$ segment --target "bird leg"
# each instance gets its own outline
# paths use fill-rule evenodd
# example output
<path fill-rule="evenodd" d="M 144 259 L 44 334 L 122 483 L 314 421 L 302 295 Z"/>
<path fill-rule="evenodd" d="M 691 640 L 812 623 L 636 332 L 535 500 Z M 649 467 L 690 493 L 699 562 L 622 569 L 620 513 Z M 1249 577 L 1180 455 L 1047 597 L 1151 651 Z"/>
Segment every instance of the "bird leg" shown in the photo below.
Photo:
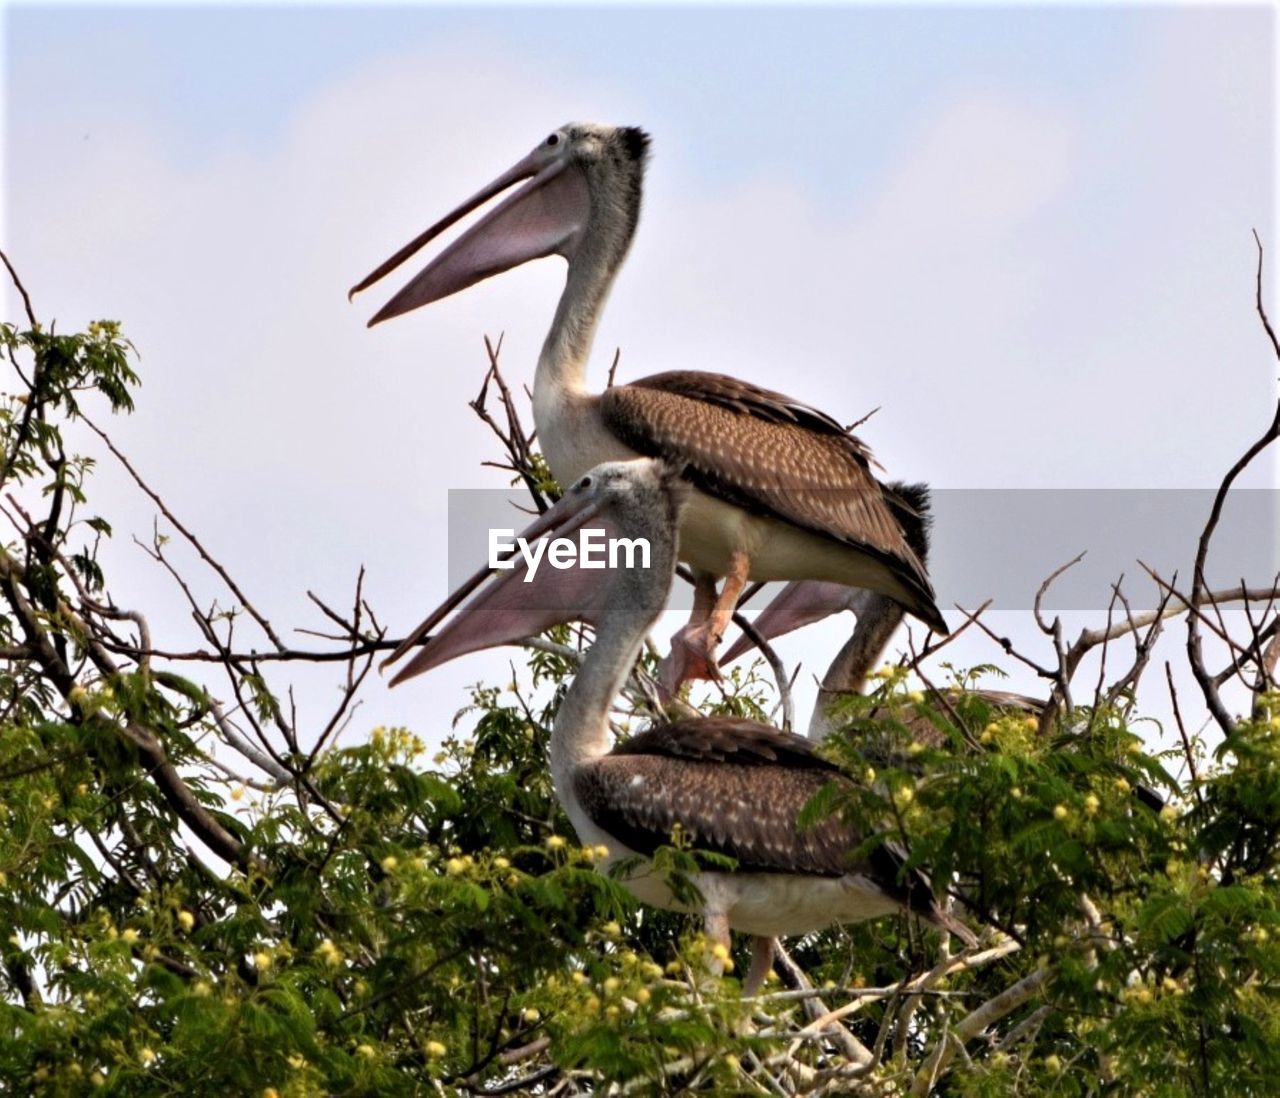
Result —
<path fill-rule="evenodd" d="M 775 940 L 769 937 L 753 936 L 751 940 L 752 956 L 751 963 L 742 988 L 742 995 L 746 997 L 756 995 L 773 966 Z"/>
<path fill-rule="evenodd" d="M 689 621 L 673 638 L 670 652 L 659 670 L 659 684 L 668 697 L 673 696 L 685 682 L 694 679 L 718 680 L 720 676 L 715 651 L 728 626 L 749 576 L 750 561 L 746 553 L 736 549 L 731 555 L 729 569 L 723 588 L 717 597 L 714 576 L 704 572 L 696 573 L 694 606 Z"/>
<path fill-rule="evenodd" d="M 707 910 L 704 916 L 704 931 L 708 939 L 715 945 L 724 946 L 724 957 L 731 946 L 731 935 L 727 912 L 721 911 Z M 721 977 L 724 973 L 725 966 L 722 956 L 713 956 L 707 967 L 714 977 Z"/>

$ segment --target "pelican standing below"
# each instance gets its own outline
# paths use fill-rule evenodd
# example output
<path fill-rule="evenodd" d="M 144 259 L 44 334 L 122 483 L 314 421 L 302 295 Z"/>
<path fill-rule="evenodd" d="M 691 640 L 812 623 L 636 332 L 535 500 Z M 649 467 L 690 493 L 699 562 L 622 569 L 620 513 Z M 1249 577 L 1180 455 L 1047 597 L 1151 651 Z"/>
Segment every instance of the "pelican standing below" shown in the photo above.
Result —
<path fill-rule="evenodd" d="M 392 685 L 469 652 L 522 639 L 561 623 L 580 620 L 593 624 L 596 636 L 560 705 L 550 738 L 550 762 L 555 790 L 583 844 L 605 844 L 610 852 L 600 868 L 653 853 L 679 827 L 695 846 L 735 858 L 738 871 L 701 871 L 694 880 L 709 934 L 727 945 L 730 928 L 753 935 L 753 959 L 745 989 L 752 993 L 769 971 L 773 938 L 909 910 L 972 944 L 973 934 L 938 905 L 926 880 L 883 845 L 855 861 L 849 857 L 863 837 L 835 816 L 802 831 L 796 821 L 803 807 L 827 784 L 849 782 L 805 739 L 753 721 L 720 717 L 663 722 L 611 749 L 610 710 L 637 658 L 645 635 L 664 607 L 675 572 L 677 522 L 692 492 L 672 468 L 655 460 L 602 464 L 571 487 L 523 536 L 531 542 L 541 535 L 574 536 L 589 524 L 607 536 L 648 539 L 651 566 L 605 571 L 542 569 L 530 584 L 521 566 L 491 576 L 482 569 L 412 635 L 424 635 L 462 606 L 392 680 Z M 624 881 L 644 903 L 684 911 L 663 878 L 643 866 Z M 402 657 L 414 644 L 412 636 L 387 661 Z"/>
<path fill-rule="evenodd" d="M 532 259 L 558 254 L 568 261 L 567 281 L 538 361 L 533 388 L 534 421 L 545 458 L 558 483 L 569 484 L 599 463 L 645 457 L 665 459 L 695 486 L 680 526 L 679 556 L 693 566 L 697 580 L 691 623 L 678 634 L 664 680 L 671 690 L 686 678 L 715 676 L 714 652 L 747 580 L 817 579 L 882 592 L 937 632 L 947 632 L 924 567 L 903 533 L 910 506 L 873 476 L 869 450 L 830 416 L 780 394 L 721 374 L 686 371 L 663 373 L 593 394 L 586 386 L 587 364 L 600 313 L 637 228 L 649 136 L 639 128 L 573 123 L 556 130 L 508 171 L 408 244 L 353 288 L 352 295 L 374 284 L 463 217 L 519 182 L 528 181 L 456 240 L 377 312 L 370 325 L 428 304 Z M 726 585 L 717 597 L 715 580 L 723 575 Z"/>

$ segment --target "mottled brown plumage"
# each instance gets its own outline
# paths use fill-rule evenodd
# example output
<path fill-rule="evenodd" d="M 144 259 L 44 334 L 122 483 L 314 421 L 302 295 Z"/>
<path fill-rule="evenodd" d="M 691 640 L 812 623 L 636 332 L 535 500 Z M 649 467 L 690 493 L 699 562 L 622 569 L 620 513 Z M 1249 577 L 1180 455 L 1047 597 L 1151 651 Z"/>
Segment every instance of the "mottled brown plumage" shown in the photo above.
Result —
<path fill-rule="evenodd" d="M 804 807 L 829 784 L 851 790 L 851 783 L 834 764 L 818 755 L 811 741 L 754 721 L 712 716 L 662 724 L 640 733 L 574 773 L 574 790 L 583 809 L 598 826 L 637 853 L 650 856 L 661 846 L 670 843 L 677 826 L 692 847 L 734 857 L 740 871 L 813 875 L 835 878 L 858 872 L 888 895 L 927 918 L 935 917 L 937 906 L 926 878 L 915 871 L 903 871 L 901 858 L 886 844 L 855 861 L 850 855 L 865 836 L 832 813 L 806 829 L 796 826 Z"/>
<path fill-rule="evenodd" d="M 850 547 L 878 560 L 914 595 L 912 610 L 936 631 L 947 632 L 924 567 L 906 535 L 911 505 L 873 476 L 869 449 L 830 417 L 784 395 L 719 374 L 681 371 L 661 374 L 607 390 L 600 398 L 600 410 L 607 427 L 625 444 L 644 456 L 661 458 L 681 468 L 688 479 L 704 492 L 758 515 L 774 518 Z"/>

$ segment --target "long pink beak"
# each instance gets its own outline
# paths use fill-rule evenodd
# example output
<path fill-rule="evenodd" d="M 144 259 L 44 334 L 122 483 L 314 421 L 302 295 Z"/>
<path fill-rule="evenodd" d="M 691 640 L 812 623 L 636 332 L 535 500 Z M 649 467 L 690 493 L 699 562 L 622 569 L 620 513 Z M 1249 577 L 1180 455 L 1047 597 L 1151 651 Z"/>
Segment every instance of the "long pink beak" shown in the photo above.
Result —
<path fill-rule="evenodd" d="M 465 654 L 479 650 L 517 642 L 539 634 L 556 625 L 579 621 L 596 624 L 603 613 L 607 584 L 602 583 L 599 573 L 577 567 L 555 568 L 545 555 L 530 582 L 525 582 L 529 569 L 518 552 L 513 569 L 497 572 L 487 566 L 473 575 L 407 637 L 383 664 L 385 668 L 420 643 L 424 647 L 390 680 L 392 686 Z M 530 545 L 543 536 L 571 537 L 594 519 L 593 528 L 604 529 L 606 538 L 614 536 L 608 521 L 599 518 L 599 506 L 587 495 L 570 493 L 519 535 Z M 461 610 L 433 635 L 428 635 L 460 605 Z"/>
<path fill-rule="evenodd" d="M 789 582 L 775 597 L 752 623 L 757 633 L 767 641 L 845 610 L 857 611 L 859 598 L 864 592 L 840 584 L 813 580 Z M 725 666 L 754 647 L 754 642 L 743 633 L 719 660 Z"/>
<path fill-rule="evenodd" d="M 590 213 L 590 196 L 583 170 L 570 160 L 549 160 L 537 149 L 414 239 L 352 288 L 348 298 L 373 285 L 462 218 L 519 181 L 530 180 L 441 253 L 371 318 L 369 326 L 456 293 L 482 280 L 533 259 L 555 254 L 572 257 Z"/>

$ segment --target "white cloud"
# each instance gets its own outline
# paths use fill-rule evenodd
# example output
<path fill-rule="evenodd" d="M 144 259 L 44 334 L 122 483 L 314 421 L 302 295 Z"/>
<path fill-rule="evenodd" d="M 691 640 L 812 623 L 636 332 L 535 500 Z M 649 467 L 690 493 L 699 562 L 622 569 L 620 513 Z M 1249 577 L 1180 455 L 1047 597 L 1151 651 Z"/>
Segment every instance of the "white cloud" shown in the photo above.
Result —
<path fill-rule="evenodd" d="M 846 204 L 815 200 L 799 165 L 789 178 L 747 176 L 718 188 L 693 183 L 697 143 L 674 116 L 662 121 L 640 236 L 600 333 L 598 375 L 621 344 L 624 379 L 676 367 L 722 370 L 789 391 L 850 420 L 883 405 L 864 433 L 892 474 L 953 486 L 1206 483 L 1253 433 L 1268 366 L 1251 317 L 1251 224 L 1269 225 L 1267 125 L 1267 57 L 1227 20 L 1177 21 L 1118 86 L 1052 100 L 1014 86 L 940 86 L 877 185 Z M 464 42 L 358 72 L 310 100 L 268 153 L 223 146 L 195 164 L 180 158 L 139 120 L 117 118 L 108 99 L 53 118 L 19 112 L 10 136 L 12 249 L 40 306 L 69 327 L 101 314 L 120 316 L 145 355 L 139 414 L 113 429 L 129 453 L 281 623 L 318 623 L 301 594 L 309 586 L 342 605 L 358 564 L 369 565 L 368 596 L 395 633 L 408 628 L 445 590 L 442 525 L 447 487 L 501 483 L 478 463 L 494 454 L 484 429 L 465 409 L 484 371 L 480 335 L 506 331 L 505 363 L 513 380 L 527 382 L 563 276 L 559 261 L 535 264 L 369 333 L 363 323 L 402 276 L 347 306 L 345 288 L 431 220 L 514 161 L 551 126 L 573 117 L 645 119 L 643 94 L 546 71 L 533 59 Z M 357 728 L 382 720 L 440 731 L 483 662 L 455 665 L 391 697 L 375 685 Z M 184 614 L 158 574 L 118 538 L 126 592 L 143 592 L 177 626 Z M 135 505 L 122 531 L 148 529 L 149 508 Z M 957 662 L 991 658 L 987 646 L 958 647 Z M 105 473 L 116 506 L 127 494 L 117 474 Z"/>

